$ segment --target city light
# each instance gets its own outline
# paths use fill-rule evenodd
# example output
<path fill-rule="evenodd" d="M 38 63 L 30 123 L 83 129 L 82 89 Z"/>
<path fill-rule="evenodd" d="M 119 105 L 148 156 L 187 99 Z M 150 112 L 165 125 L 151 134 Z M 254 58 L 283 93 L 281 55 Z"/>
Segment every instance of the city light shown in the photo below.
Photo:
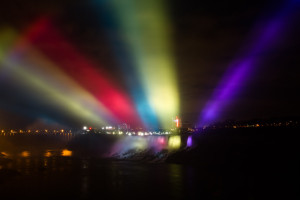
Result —
<path fill-rule="evenodd" d="M 26 151 L 23 151 L 21 154 L 22 157 L 26 157 L 25 158 L 30 156 L 30 152 Z"/>
<path fill-rule="evenodd" d="M 52 155 L 51 151 L 49 150 L 47 150 L 44 155 L 46 157 L 51 157 Z"/>
<path fill-rule="evenodd" d="M 5 152 L 0 152 L 0 154 L 4 156 L 5 157 L 9 157 L 9 154 Z"/>
<path fill-rule="evenodd" d="M 61 155 L 65 157 L 69 157 L 72 156 L 72 151 L 71 151 L 67 149 L 63 149 L 61 153 Z"/>

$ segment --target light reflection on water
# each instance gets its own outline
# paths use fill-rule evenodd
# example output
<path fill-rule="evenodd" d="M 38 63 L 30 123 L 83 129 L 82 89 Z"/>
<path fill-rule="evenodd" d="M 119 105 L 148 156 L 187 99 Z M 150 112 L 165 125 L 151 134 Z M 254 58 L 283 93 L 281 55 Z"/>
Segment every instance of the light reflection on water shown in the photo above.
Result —
<path fill-rule="evenodd" d="M 112 136 L 113 140 L 106 140 L 101 136 L 78 136 L 77 140 L 81 142 L 80 145 L 70 145 L 76 137 L 76 136 L 67 133 L 56 136 L 22 136 L 18 135 L 12 136 L 0 136 L 0 168 L 14 169 L 25 174 L 29 174 L 33 171 L 64 171 L 69 166 L 74 164 L 67 163 L 65 164 L 60 163 L 66 161 L 61 159 L 73 159 L 90 157 L 107 158 L 108 155 L 113 156 L 118 155 L 120 159 L 126 159 L 122 155 L 128 152 L 138 153 L 142 151 L 146 152 L 150 149 L 153 154 L 163 151 L 175 151 L 181 148 L 185 148 L 187 143 L 187 138 L 183 138 L 177 135 L 169 136 L 149 136 L 145 137 L 131 136 Z M 85 168 L 89 168 L 86 160 L 82 167 Z M 104 149 L 97 149 L 104 144 L 106 144 Z M 70 160 L 67 162 L 74 162 Z M 103 151 L 100 154 L 99 151 Z"/>
<path fill-rule="evenodd" d="M 182 177 L 177 177 L 183 174 L 177 171 L 182 169 L 175 166 L 171 167 L 159 165 L 159 166 L 148 165 L 117 162 L 104 162 L 104 163 L 89 159 L 74 160 L 69 157 L 47 157 L 43 159 L 27 158 L 20 157 L 19 159 L 13 161 L 9 168 L 5 169 L 15 170 L 20 174 L 1 185 L 0 191 L 2 196 L 7 197 L 23 197 L 22 191 L 32 191 L 32 193 L 26 193 L 26 195 L 38 196 L 45 195 L 50 198 L 55 198 L 59 196 L 66 196 L 77 199 L 79 198 L 89 199 L 93 197 L 115 199 L 120 198 L 141 196 L 146 194 L 150 196 L 170 198 L 182 191 L 178 191 L 178 187 L 184 186 Z M 160 186 L 153 194 L 153 186 Z M 172 174 L 175 171 L 170 169 L 175 167 L 176 175 Z"/>
<path fill-rule="evenodd" d="M 44 155 L 45 157 L 49 157 L 53 156 L 53 155 L 50 150 L 46 150 L 45 154 Z"/>
<path fill-rule="evenodd" d="M 253 150 L 255 154 L 244 154 L 235 151 L 236 147 L 227 142 L 217 142 L 218 145 L 227 144 L 217 149 L 219 154 L 215 149 L 217 145 L 202 145 L 201 141 L 190 136 L 180 136 L 176 135 L 147 137 L 127 136 L 99 136 L 89 135 L 73 136 L 69 139 L 63 135 L 59 136 L 11 136 L 0 136 L 0 193 L 2 199 L 16 199 L 29 197 L 29 199 L 57 199 L 65 197 L 69 199 L 168 199 L 255 199 L 260 193 L 260 188 L 248 196 L 249 192 L 254 190 L 258 180 L 262 177 L 266 177 L 262 182 L 261 187 L 264 191 L 267 183 L 271 185 L 266 193 L 266 198 L 277 187 L 277 177 L 268 181 L 271 176 L 265 176 L 274 166 L 286 167 L 286 162 L 280 165 L 279 159 L 263 167 L 255 161 L 263 162 L 266 154 L 277 158 L 277 151 L 272 155 L 269 150 L 263 153 Z M 96 152 L 109 152 L 114 150 L 118 153 L 128 151 L 132 149 L 152 149 L 156 151 L 171 152 L 168 162 L 158 162 L 151 160 L 116 159 L 102 159 L 101 155 Z M 197 163 L 187 162 L 189 158 L 197 155 Z M 247 163 L 241 155 L 249 156 L 254 159 Z M 228 194 L 238 194 L 242 198 L 229 198 Z M 167 163 L 175 160 L 185 164 L 180 165 Z M 251 169 L 249 177 L 243 174 L 245 169 Z M 184 149 L 184 153 L 172 154 L 179 149 Z M 202 147 L 196 151 L 190 151 L 190 147 Z M 294 157 L 290 150 L 281 156 L 289 155 Z M 172 161 L 172 155 L 179 156 Z M 252 144 L 253 140 L 249 140 L 251 146 L 257 147 Z M 276 174 L 281 170 L 277 167 Z M 292 169 L 288 164 L 286 169 Z M 258 160 L 257 155 L 262 155 Z M 227 198 L 221 198 L 224 194 Z M 200 154 L 190 154 L 195 152 Z M 256 171 L 252 169 L 257 167 Z M 227 152 L 226 148 L 230 148 Z"/>
<path fill-rule="evenodd" d="M 9 158 L 9 154 L 5 152 L 0 152 L 0 155 L 7 158 L 8 156 Z"/>
<path fill-rule="evenodd" d="M 28 151 L 24 151 L 20 154 L 22 158 L 23 156 L 25 158 L 30 156 L 30 152 Z"/>
<path fill-rule="evenodd" d="M 183 182 L 181 169 L 173 165 L 145 165 L 141 163 L 134 164 L 125 162 L 107 161 L 95 160 L 88 157 L 79 159 L 76 155 L 76 149 L 69 149 L 65 140 L 54 140 L 50 143 L 42 139 L 35 143 L 26 141 L 31 145 L 26 144 L 25 140 L 6 140 L 2 138 L 1 144 L 7 143 L 0 146 L 0 170 L 6 169 L 7 170 L 15 171 L 15 178 L 11 178 L 9 182 L 2 184 L 0 189 L 1 195 L 13 197 L 22 197 L 22 192 L 18 193 L 12 191 L 34 191 L 35 194 L 40 195 L 39 193 L 55 198 L 53 191 L 66 196 L 75 198 L 80 197 L 85 199 L 90 198 L 94 195 L 105 198 L 107 196 L 114 198 L 129 198 L 147 193 L 154 198 L 162 197 L 167 199 L 172 198 L 176 195 L 183 196 L 182 189 L 178 191 L 178 188 L 184 186 Z M 121 144 L 121 142 L 136 148 L 145 148 L 154 147 L 159 150 L 171 147 L 174 148 L 179 148 L 179 137 L 122 137 L 111 144 Z M 157 194 L 153 192 L 153 185 L 161 185 L 157 190 Z M 32 144 L 38 144 L 44 143 L 33 147 Z M 161 193 L 166 193 L 161 196 Z M 12 139 L 14 137 L 8 136 Z"/>
<path fill-rule="evenodd" d="M 83 135 L 75 136 L 69 133 L 66 133 L 53 136 L 49 136 L 41 135 L 43 136 L 26 135 L 6 136 L 2 135 L 0 142 L 0 158 L 10 158 L 21 157 L 25 158 L 32 157 L 43 157 L 47 158 L 55 156 L 70 157 L 78 156 L 78 153 L 93 149 L 91 150 L 95 150 L 86 152 L 90 154 L 96 153 L 94 156 L 105 155 L 104 157 L 123 154 L 129 151 L 140 151 L 151 150 L 157 153 L 164 150 L 171 151 L 175 151 L 181 148 L 191 147 L 192 143 L 192 137 L 183 137 L 178 135 L 160 136 L 112 136 L 114 139 L 106 140 L 100 136 L 85 136 L 89 139 L 86 141 Z M 78 145 L 72 145 L 77 140 Z M 104 149 L 97 149 L 101 147 Z"/>
<path fill-rule="evenodd" d="M 39 172 L 55 173 L 64 171 L 74 167 L 74 159 L 83 159 L 91 157 L 107 158 L 107 155 L 113 156 L 118 155 L 120 159 L 126 159 L 126 157 L 120 156 L 129 152 L 133 152 L 133 154 L 143 151 L 148 153 L 150 149 L 153 154 L 163 151 L 175 151 L 181 148 L 185 148 L 187 143 L 187 138 L 184 138 L 177 135 L 167 136 L 149 136 L 145 137 L 131 136 L 109 136 L 111 140 L 105 140 L 105 138 L 101 136 L 75 136 L 67 133 L 56 136 L 25 136 L 16 134 L 15 136 L 0 136 L 0 169 L 11 169 L 16 170 L 21 173 L 28 174 Z M 88 160 L 85 160 L 78 168 L 88 169 L 90 165 Z M 76 139 L 81 142 L 80 145 L 71 145 Z M 103 144 L 107 148 L 99 149 Z M 160 158 L 153 159 L 159 161 Z"/>
<path fill-rule="evenodd" d="M 63 149 L 61 153 L 61 155 L 67 157 L 72 156 L 72 151 L 71 151 L 67 149 Z"/>

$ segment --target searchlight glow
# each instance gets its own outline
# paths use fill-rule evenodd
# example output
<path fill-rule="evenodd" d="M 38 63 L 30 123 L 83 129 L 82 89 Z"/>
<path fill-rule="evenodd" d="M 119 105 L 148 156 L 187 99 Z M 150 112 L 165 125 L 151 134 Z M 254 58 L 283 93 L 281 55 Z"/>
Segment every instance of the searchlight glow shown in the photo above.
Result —
<path fill-rule="evenodd" d="M 0 54 L 1 70 L 5 70 L 10 79 L 17 86 L 24 91 L 25 90 L 30 95 L 40 102 L 52 102 L 46 106 L 58 111 L 63 114 L 66 113 L 71 114 L 70 118 L 75 118 L 81 121 L 87 121 L 93 124 L 97 125 L 106 123 L 105 119 L 100 116 L 105 113 L 98 104 L 94 109 L 87 109 L 85 106 L 92 102 L 88 99 L 82 100 L 82 96 L 78 95 L 78 87 L 69 87 L 67 92 L 57 86 L 58 80 L 53 78 L 57 76 L 51 76 L 47 73 L 43 73 L 33 66 L 35 64 L 22 59 L 22 52 L 18 51 L 15 51 L 15 42 L 18 37 L 16 33 L 12 30 L 6 30 L 0 34 Z M 49 81 L 50 77 L 52 77 L 52 81 Z M 71 91 L 72 95 L 68 95 Z"/>
<path fill-rule="evenodd" d="M 270 47 L 280 39 L 280 34 L 288 27 L 284 26 L 291 21 L 291 17 L 293 13 L 299 10 L 300 1 L 290 0 L 292 1 L 286 1 L 281 10 L 272 18 L 266 22 L 263 26 L 259 26 L 255 31 L 259 33 L 257 37 L 253 38 L 254 43 L 247 45 L 247 49 L 242 56 L 238 57 L 230 64 L 228 69 L 220 82 L 217 86 L 214 92 L 202 111 L 198 121 L 198 126 L 201 127 L 207 126 L 219 118 L 223 109 L 232 101 L 235 96 L 241 89 L 246 80 L 250 80 L 247 78 L 254 75 L 253 73 L 254 69 L 258 64 L 259 59 L 261 54 L 269 50 Z"/>
<path fill-rule="evenodd" d="M 170 32 L 171 28 L 170 23 L 167 16 L 167 12 L 162 0 L 140 1 L 142 0 L 125 0 L 121 1 L 117 0 L 105 0 L 100 2 L 108 4 L 114 13 L 114 16 L 117 21 L 118 27 L 124 43 L 127 47 L 135 69 L 139 78 L 142 82 L 143 88 L 149 101 L 150 106 L 155 114 L 158 118 L 163 128 L 169 128 L 171 125 L 170 120 L 179 113 L 179 99 L 176 73 L 174 67 L 174 57 L 172 53 L 171 36 Z"/>

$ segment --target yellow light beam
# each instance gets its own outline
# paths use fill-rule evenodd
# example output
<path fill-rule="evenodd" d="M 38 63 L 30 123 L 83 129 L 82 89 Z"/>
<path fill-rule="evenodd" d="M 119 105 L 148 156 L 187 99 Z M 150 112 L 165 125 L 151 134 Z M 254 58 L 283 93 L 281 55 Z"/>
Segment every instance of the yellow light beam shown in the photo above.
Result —
<path fill-rule="evenodd" d="M 30 68 L 25 65 L 18 62 L 8 58 L 9 53 L 12 45 L 17 37 L 17 34 L 11 30 L 7 30 L 0 33 L 0 60 L 1 66 L 0 70 L 9 70 L 13 77 L 16 82 L 23 88 L 28 89 L 31 95 L 35 95 L 39 99 L 49 103 L 49 106 L 53 106 L 54 108 L 77 118 L 84 122 L 88 122 L 93 125 L 100 125 L 108 123 L 102 118 L 101 113 L 104 114 L 104 113 L 108 115 L 104 109 L 102 111 L 101 107 L 93 107 L 96 111 L 90 108 L 89 102 L 93 102 L 95 105 L 95 100 L 88 100 L 79 95 L 84 94 L 88 94 L 79 88 L 80 92 L 77 96 L 75 96 L 76 92 L 74 91 L 71 95 L 62 90 L 58 87 L 54 87 L 51 85 L 51 81 L 47 81 L 43 78 L 49 78 L 49 76 L 39 76 L 40 74 L 35 73 L 34 70 L 27 70 Z M 68 78 L 69 83 L 72 81 Z M 85 103 L 81 102 L 86 99 Z M 66 76 L 62 75 L 61 76 L 66 78 Z M 56 68 L 52 68 L 53 71 Z"/>
<path fill-rule="evenodd" d="M 117 15 L 117 19 L 120 23 L 120 31 L 124 40 L 127 45 L 132 57 L 134 60 L 136 69 L 141 79 L 150 103 L 157 115 L 163 127 L 166 128 L 171 126 L 172 118 L 179 114 L 179 98 L 176 73 L 175 70 L 174 57 L 172 53 L 171 39 L 171 30 L 170 23 L 167 16 L 165 6 L 162 0 L 152 0 L 148 1 L 134 0 L 125 0 L 121 1 L 117 0 L 111 0 L 110 2 Z"/>

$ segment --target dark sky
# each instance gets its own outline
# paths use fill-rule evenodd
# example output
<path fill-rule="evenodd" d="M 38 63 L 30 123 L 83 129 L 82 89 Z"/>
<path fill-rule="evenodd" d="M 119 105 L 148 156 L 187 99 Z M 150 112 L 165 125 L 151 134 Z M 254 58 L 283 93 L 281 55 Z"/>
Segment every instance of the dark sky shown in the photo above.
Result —
<path fill-rule="evenodd" d="M 206 1 L 196 0 L 169 0 L 167 3 L 173 28 L 172 37 L 174 44 L 174 52 L 180 92 L 181 112 L 184 121 L 195 123 L 203 107 L 212 94 L 230 64 L 244 47 L 249 45 L 257 27 L 260 23 L 278 14 L 287 0 L 280 1 L 262 0 L 257 1 L 251 0 L 242 1 L 238 0 Z M 254 74 L 250 75 L 247 82 L 236 95 L 228 106 L 222 110 L 220 120 L 229 119 L 247 119 L 277 117 L 300 116 L 300 97 L 299 93 L 300 89 L 300 41 L 299 37 L 300 33 L 300 14 L 292 14 L 282 31 L 278 40 L 266 51 L 261 55 Z M 118 68 L 112 49 L 107 40 L 105 27 L 101 25 L 100 15 L 89 0 L 54 0 L 48 1 L 36 0 L 9 0 L 1 3 L 0 12 L 0 28 L 10 26 L 21 32 L 41 16 L 50 16 L 67 38 L 85 55 L 92 59 L 106 70 L 114 81 L 120 81 L 120 87 L 126 87 L 121 83 L 122 75 Z M 1 83 L 0 87 L 1 95 L 6 96 L 0 100 L 0 126 L 9 127 L 19 124 L 25 125 L 36 121 L 34 117 L 23 116 L 14 109 L 10 109 L 15 104 L 22 105 L 22 101 L 12 100 L 15 95 L 7 95 L 3 94 L 7 85 Z"/>

